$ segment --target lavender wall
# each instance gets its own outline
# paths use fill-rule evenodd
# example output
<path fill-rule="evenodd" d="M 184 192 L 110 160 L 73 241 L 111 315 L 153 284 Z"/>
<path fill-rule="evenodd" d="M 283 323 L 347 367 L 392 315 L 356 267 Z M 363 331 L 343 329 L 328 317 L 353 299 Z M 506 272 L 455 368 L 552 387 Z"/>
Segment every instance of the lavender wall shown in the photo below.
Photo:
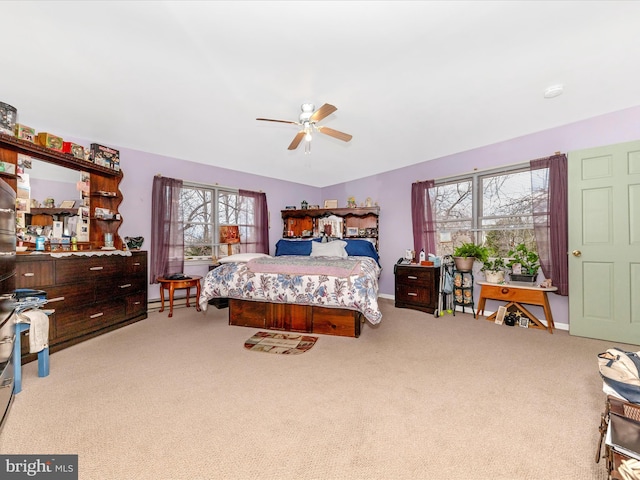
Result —
<path fill-rule="evenodd" d="M 120 209 L 124 221 L 119 231 L 121 236 L 142 236 L 146 239 L 142 249 L 149 249 L 151 234 L 151 201 L 153 178 L 156 174 L 188 181 L 266 192 L 270 213 L 270 232 L 271 254 L 275 251 L 275 244 L 282 234 L 282 227 L 280 211 L 286 205 L 298 205 L 303 198 L 312 204 L 320 204 L 320 189 L 303 185 L 240 172 L 229 169 L 207 166 L 201 164 L 128 149 L 120 148 L 121 166 L 124 176 L 120 186 L 124 199 Z M 206 266 L 186 266 L 185 271 L 190 274 L 205 275 L 208 269 Z M 157 285 L 149 285 L 149 299 L 159 299 L 159 290 Z M 82 144 L 88 144 L 92 142 L 75 140 Z"/>
<path fill-rule="evenodd" d="M 322 189 L 322 198 L 338 198 L 341 206 L 349 196 L 354 196 L 359 203 L 369 196 L 381 206 L 379 245 L 383 270 L 380 282 L 380 294 L 390 296 L 394 294 L 393 266 L 398 257 L 402 256 L 406 248 L 413 248 L 410 205 L 411 184 L 418 180 L 434 179 L 512 164 L 550 155 L 557 151 L 565 153 L 575 150 L 636 140 L 640 137 L 640 106 L 583 121 L 444 157 L 361 179 L 328 187 Z M 550 299 L 555 323 L 568 324 L 568 299 L 551 294 Z M 495 310 L 498 304 L 488 301 L 486 310 Z M 532 314 L 544 316 L 542 310 L 532 306 Z"/>
<path fill-rule="evenodd" d="M 383 270 L 380 282 L 380 291 L 383 296 L 392 296 L 394 292 L 393 265 L 406 248 L 412 247 L 410 200 L 411 184 L 416 181 L 449 176 L 516 163 L 550 155 L 557 151 L 568 152 L 574 150 L 635 140 L 639 138 L 640 106 L 529 135 L 403 168 L 320 189 L 303 185 L 201 164 L 144 152 L 121 148 L 121 166 L 125 174 L 121 186 L 124 199 L 121 209 L 123 223 L 120 229 L 121 236 L 144 236 L 149 243 L 152 181 L 155 174 L 192 181 L 266 192 L 270 211 L 270 232 L 271 254 L 282 231 L 280 212 L 287 205 L 298 205 L 303 198 L 311 204 L 321 204 L 326 199 L 338 199 L 340 207 L 346 205 L 347 197 L 354 196 L 359 203 L 370 197 L 381 206 L 380 225 L 380 251 Z M 556 323 L 568 324 L 568 303 L 566 298 L 551 295 L 551 303 Z M 187 274 L 206 274 L 207 267 L 203 266 L 186 267 Z M 149 299 L 160 298 L 157 285 L 151 285 L 149 292 Z M 493 310 L 498 306 L 488 301 L 487 310 Z M 81 144 L 92 143 L 84 139 L 71 139 Z M 532 306 L 533 314 L 543 314 Z M 231 164 L 242 159 L 229 159 Z"/>

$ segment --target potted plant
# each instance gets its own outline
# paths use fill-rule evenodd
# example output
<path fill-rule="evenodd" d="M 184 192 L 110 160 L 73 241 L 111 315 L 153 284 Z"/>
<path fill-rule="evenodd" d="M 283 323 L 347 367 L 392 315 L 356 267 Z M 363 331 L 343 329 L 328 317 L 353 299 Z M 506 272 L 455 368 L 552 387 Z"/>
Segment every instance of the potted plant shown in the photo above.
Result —
<path fill-rule="evenodd" d="M 518 281 L 534 283 L 536 281 L 540 265 L 539 256 L 536 252 L 530 251 L 524 243 L 520 243 L 514 249 L 509 251 L 507 255 L 511 260 L 507 263 L 507 267 L 511 268 L 511 272 L 510 276 L 512 281 Z"/>
<path fill-rule="evenodd" d="M 502 257 L 495 257 L 495 258 L 487 260 L 483 262 L 483 266 L 481 270 L 485 273 L 485 278 L 488 283 L 504 283 L 505 277 L 506 263 Z"/>
<path fill-rule="evenodd" d="M 463 244 L 455 248 L 453 255 L 456 269 L 460 271 L 471 271 L 475 260 L 482 262 L 485 262 L 488 258 L 488 248 L 472 243 L 463 243 Z"/>

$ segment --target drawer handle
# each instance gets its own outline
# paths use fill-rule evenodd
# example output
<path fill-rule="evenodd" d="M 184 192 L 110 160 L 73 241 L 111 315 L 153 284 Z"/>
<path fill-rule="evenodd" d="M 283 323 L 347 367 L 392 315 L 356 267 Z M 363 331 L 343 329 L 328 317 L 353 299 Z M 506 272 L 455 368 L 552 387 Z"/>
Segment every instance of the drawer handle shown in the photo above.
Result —
<path fill-rule="evenodd" d="M 0 208 L 0 213 L 12 213 L 13 211 L 12 209 Z"/>
<path fill-rule="evenodd" d="M 125 285 L 120 285 L 119 288 L 124 289 L 124 288 L 128 288 L 132 286 L 132 284 L 123 284 Z"/>
<path fill-rule="evenodd" d="M 408 291 L 408 296 L 415 296 L 419 295 L 417 293 L 409 292 Z"/>
<path fill-rule="evenodd" d="M 99 313 L 98 313 L 91 315 L 90 316 L 91 319 L 97 318 L 103 316 L 104 314 L 105 313 L 101 312 Z"/>
<path fill-rule="evenodd" d="M 142 264 L 140 262 L 136 262 L 135 261 L 134 266 L 139 266 Z"/>
<path fill-rule="evenodd" d="M 0 252 L 0 256 L 11 256 L 15 255 L 15 252 L 11 251 L 12 252 Z"/>
<path fill-rule="evenodd" d="M 104 267 L 100 266 L 95 266 L 97 267 L 90 267 L 89 270 L 92 271 L 96 271 L 103 270 Z"/>
<path fill-rule="evenodd" d="M 66 297 L 62 296 L 61 297 L 57 297 L 49 299 L 47 299 L 47 303 L 57 302 L 60 301 L 64 301 Z"/>
<path fill-rule="evenodd" d="M 416 276 L 408 275 L 407 278 L 409 279 L 416 280 L 419 278 Z"/>
<path fill-rule="evenodd" d="M 501 291 L 502 294 L 506 294 L 509 293 L 509 289 L 507 288 L 502 288 Z"/>
<path fill-rule="evenodd" d="M 28 272 L 23 274 L 24 277 L 31 277 L 35 276 L 35 274 L 31 272 Z"/>
<path fill-rule="evenodd" d="M 139 305 L 143 302 L 137 301 L 133 303 L 135 304 L 133 305 Z"/>

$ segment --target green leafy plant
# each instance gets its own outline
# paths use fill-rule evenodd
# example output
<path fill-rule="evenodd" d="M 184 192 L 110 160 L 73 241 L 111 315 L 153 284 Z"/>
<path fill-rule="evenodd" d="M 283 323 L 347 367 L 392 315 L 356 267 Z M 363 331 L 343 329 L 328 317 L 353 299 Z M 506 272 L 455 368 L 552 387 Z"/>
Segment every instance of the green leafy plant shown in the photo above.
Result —
<path fill-rule="evenodd" d="M 506 261 L 501 257 L 496 257 L 492 259 L 488 259 L 483 262 L 483 266 L 480 271 L 491 271 L 495 272 L 499 271 L 503 271 L 507 269 Z"/>
<path fill-rule="evenodd" d="M 488 260 L 488 248 L 472 243 L 463 243 L 463 244 L 455 248 L 453 254 L 454 257 L 459 257 L 466 258 L 473 257 L 480 262 L 484 262 Z"/>
<path fill-rule="evenodd" d="M 540 266 L 539 256 L 536 252 L 530 251 L 524 243 L 520 243 L 514 249 L 509 251 L 507 255 L 510 259 L 507 265 L 510 269 L 516 264 L 520 264 L 522 274 L 529 275 L 536 275 Z"/>

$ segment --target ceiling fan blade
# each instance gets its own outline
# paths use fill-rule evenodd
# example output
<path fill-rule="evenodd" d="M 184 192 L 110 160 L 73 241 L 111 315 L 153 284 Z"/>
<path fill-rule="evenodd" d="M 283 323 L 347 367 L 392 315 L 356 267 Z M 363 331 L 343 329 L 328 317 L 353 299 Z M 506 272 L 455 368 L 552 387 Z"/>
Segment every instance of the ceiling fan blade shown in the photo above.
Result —
<path fill-rule="evenodd" d="M 328 127 L 320 126 L 316 126 L 317 130 L 322 133 L 333 137 L 343 141 L 348 142 L 352 139 L 352 135 L 348 134 L 332 129 Z"/>
<path fill-rule="evenodd" d="M 312 122 L 316 122 L 321 120 L 336 111 L 338 109 L 334 106 L 329 104 L 324 104 L 317 110 L 311 115 L 310 120 Z"/>
<path fill-rule="evenodd" d="M 304 131 L 300 131 L 294 138 L 290 145 L 289 144 L 288 150 L 294 150 L 297 148 L 304 137 L 305 136 L 305 132 Z"/>
<path fill-rule="evenodd" d="M 256 118 L 256 120 L 262 121 L 266 121 L 283 123 L 299 125 L 299 123 L 294 121 L 277 120 L 273 119 L 261 118 Z"/>

